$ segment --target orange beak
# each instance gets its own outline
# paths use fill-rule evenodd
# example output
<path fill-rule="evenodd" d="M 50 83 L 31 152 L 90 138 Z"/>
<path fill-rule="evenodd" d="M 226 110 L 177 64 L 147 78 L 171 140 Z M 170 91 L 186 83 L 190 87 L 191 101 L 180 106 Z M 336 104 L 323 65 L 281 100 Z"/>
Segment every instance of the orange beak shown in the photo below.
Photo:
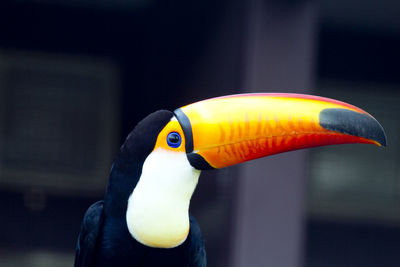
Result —
<path fill-rule="evenodd" d="M 336 144 L 355 143 L 367 143 L 382 146 L 386 146 L 386 137 L 382 126 L 369 114 L 357 107 L 335 100 L 315 96 L 295 94 L 276 94 L 260 93 L 228 96 L 210 99 L 191 104 L 175 110 L 175 114 L 183 129 L 186 141 L 186 152 L 191 165 L 197 169 L 204 169 L 221 168 L 257 158 L 293 150 L 311 147 Z"/>

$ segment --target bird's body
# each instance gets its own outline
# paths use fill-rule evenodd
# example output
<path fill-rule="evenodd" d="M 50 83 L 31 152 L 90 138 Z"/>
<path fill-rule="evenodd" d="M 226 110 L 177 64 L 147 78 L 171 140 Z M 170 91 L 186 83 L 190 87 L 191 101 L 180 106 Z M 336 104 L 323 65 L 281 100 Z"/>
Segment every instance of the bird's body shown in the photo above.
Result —
<path fill-rule="evenodd" d="M 264 156 L 307 147 L 333 144 L 354 143 L 386 144 L 386 137 L 380 124 L 370 115 L 361 109 L 342 102 L 313 96 L 286 94 L 252 94 L 223 97 L 207 100 L 183 107 L 173 112 L 163 110 L 152 113 L 140 122 L 128 136 L 121 148 L 112 166 L 104 200 L 95 203 L 86 212 L 78 239 L 75 263 L 75 267 L 108 267 L 112 266 L 127 267 L 168 266 L 181 267 L 206 267 L 206 254 L 199 226 L 194 218 L 189 215 L 190 200 L 198 181 L 201 170 L 221 168 Z"/>
<path fill-rule="evenodd" d="M 128 229 L 126 215 L 128 200 L 139 180 L 146 157 L 150 154 L 160 130 L 172 117 L 172 112 L 166 111 L 159 111 L 150 115 L 147 119 L 142 121 L 128 137 L 123 146 L 112 167 L 104 201 L 97 202 L 90 207 L 85 215 L 78 241 L 75 267 L 87 267 L 91 266 L 102 267 L 118 266 L 125 267 L 139 266 L 143 267 L 152 266 L 188 266 L 199 267 L 206 266 L 206 258 L 204 244 L 199 227 L 195 219 L 190 215 L 190 231 L 186 239 L 181 245 L 174 248 L 154 248 L 142 244 L 133 238 Z"/>
<path fill-rule="evenodd" d="M 86 213 L 78 244 L 76 261 L 75 266 L 96 266 L 100 267 L 117 266 L 125 267 L 148 266 L 206 266 L 206 256 L 204 242 L 201 235 L 200 229 L 195 219 L 191 215 L 190 220 L 190 232 L 188 237 L 182 245 L 171 249 L 156 248 L 151 248 L 138 242 L 129 235 L 125 220 L 118 218 L 108 218 L 103 221 L 103 201 L 99 201 L 92 205 Z"/>

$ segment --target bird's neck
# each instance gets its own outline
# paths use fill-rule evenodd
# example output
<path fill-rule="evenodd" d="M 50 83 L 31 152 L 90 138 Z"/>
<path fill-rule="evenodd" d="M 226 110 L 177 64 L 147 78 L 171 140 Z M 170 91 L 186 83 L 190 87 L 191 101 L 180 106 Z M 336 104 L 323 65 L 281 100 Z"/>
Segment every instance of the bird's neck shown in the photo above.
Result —
<path fill-rule="evenodd" d="M 153 152 L 148 156 L 143 165 L 143 169 L 138 183 L 129 198 L 126 218 L 129 231 L 136 240 L 145 245 L 153 247 L 166 248 L 176 247 L 185 241 L 189 231 L 189 208 L 190 200 L 197 183 L 200 172 L 192 167 L 187 160 L 185 153 L 172 153 L 165 150 L 158 150 Z"/>
<path fill-rule="evenodd" d="M 125 219 L 125 216 L 127 208 L 128 199 L 139 180 L 144 160 L 137 160 L 125 157 L 119 155 L 115 160 L 112 167 L 106 191 L 104 205 L 104 212 L 107 217 L 115 217 Z"/>

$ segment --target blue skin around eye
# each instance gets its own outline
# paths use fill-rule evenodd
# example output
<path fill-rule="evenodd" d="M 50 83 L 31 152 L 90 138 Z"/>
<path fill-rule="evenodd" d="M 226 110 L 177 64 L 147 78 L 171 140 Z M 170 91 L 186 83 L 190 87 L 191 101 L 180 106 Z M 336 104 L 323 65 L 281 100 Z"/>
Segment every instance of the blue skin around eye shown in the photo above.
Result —
<path fill-rule="evenodd" d="M 181 144 L 181 138 L 179 134 L 175 132 L 172 132 L 168 134 L 167 138 L 167 142 L 170 147 L 175 148 L 179 147 Z"/>

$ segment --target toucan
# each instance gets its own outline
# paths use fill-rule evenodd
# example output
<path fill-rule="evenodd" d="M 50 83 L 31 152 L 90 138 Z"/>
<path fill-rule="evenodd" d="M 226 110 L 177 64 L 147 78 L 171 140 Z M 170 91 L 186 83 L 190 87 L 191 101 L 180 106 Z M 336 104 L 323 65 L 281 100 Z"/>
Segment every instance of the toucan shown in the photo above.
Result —
<path fill-rule="evenodd" d="M 217 169 L 262 157 L 292 150 L 325 145 L 352 143 L 362 143 L 386 146 L 386 135 L 380 123 L 366 112 L 355 106 L 336 100 L 310 95 L 275 93 L 258 93 L 225 96 L 205 100 L 181 107 L 173 112 L 164 110 L 156 111 L 142 120 L 126 138 L 112 166 L 104 199 L 91 205 L 84 216 L 76 248 L 75 267 L 138 266 L 206 266 L 206 254 L 205 247 L 198 223 L 189 213 L 189 204 L 202 170 Z"/>

